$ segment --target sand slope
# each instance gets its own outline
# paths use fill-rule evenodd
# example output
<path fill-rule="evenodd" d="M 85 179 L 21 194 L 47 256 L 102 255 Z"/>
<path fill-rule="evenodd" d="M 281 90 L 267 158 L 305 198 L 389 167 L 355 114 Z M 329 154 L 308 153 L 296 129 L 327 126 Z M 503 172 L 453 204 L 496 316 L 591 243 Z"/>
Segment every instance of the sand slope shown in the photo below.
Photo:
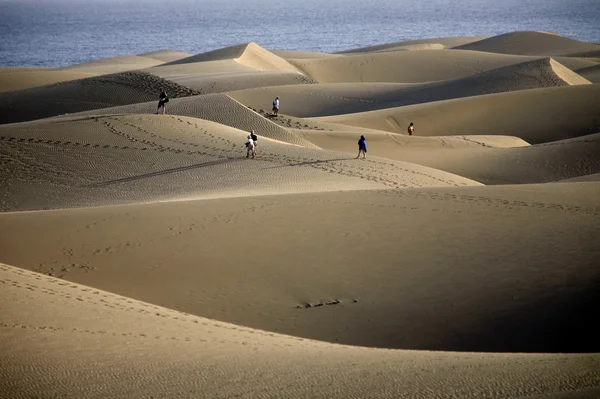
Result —
<path fill-rule="evenodd" d="M 0 127 L 1 154 L 4 188 L 0 200 L 4 211 L 13 210 L 75 207 L 192 198 L 210 198 L 310 191 L 331 191 L 355 189 L 380 189 L 388 187 L 416 187 L 479 184 L 467 179 L 421 166 L 380 159 L 356 160 L 349 154 L 297 146 L 269 139 L 258 130 L 260 136 L 258 160 L 247 160 L 244 145 L 248 133 L 209 121 L 168 115 L 131 115 L 118 116 L 57 118 Z M 279 127 L 284 138 L 294 136 Z M 298 142 L 306 141 L 297 137 Z"/>
<path fill-rule="evenodd" d="M 277 95 L 281 100 L 281 111 L 299 117 L 311 117 L 353 113 L 456 98 L 511 91 L 548 87 L 584 84 L 590 84 L 590 82 L 550 58 L 546 58 L 503 67 L 463 78 L 436 83 L 424 84 L 364 83 L 349 83 L 306 85 L 291 85 L 280 87 L 259 88 L 229 93 L 235 99 L 255 109 L 263 107 Z"/>
<path fill-rule="evenodd" d="M 597 132 L 600 128 L 600 110 L 597 106 L 597 100 L 600 95 L 600 85 L 579 85 L 518 91 L 442 101 L 354 114 L 316 118 L 315 121 L 338 123 L 405 134 L 408 125 L 411 121 L 415 123 L 417 135 L 426 136 L 465 135 L 513 135 L 519 137 L 532 144 L 541 143 L 575 137 Z"/>
<path fill-rule="evenodd" d="M 600 45 L 578 41 L 560 36 L 555 34 L 542 32 L 513 32 L 500 35 L 456 47 L 458 49 L 480 51 L 494 53 L 526 55 L 541 55 L 545 56 L 566 55 L 576 53 L 580 53 L 600 50 Z"/>
<path fill-rule="evenodd" d="M 266 86 L 306 83 L 314 82 L 305 76 L 286 60 L 272 53 L 253 43 L 249 43 L 217 50 L 189 57 L 153 68 L 147 71 L 163 78 L 193 89 L 203 94 L 219 93 L 227 91 Z"/>
<path fill-rule="evenodd" d="M 154 58 L 142 56 L 116 56 L 92 61 L 60 68 L 62 70 L 103 74 L 112 74 L 135 70 L 138 70 L 158 65 L 163 64 L 163 61 Z"/>
<path fill-rule="evenodd" d="M 315 148 L 313 144 L 305 140 L 281 126 L 262 116 L 225 94 L 211 94 L 207 95 L 186 97 L 171 100 L 167 106 L 168 114 L 193 117 L 215 122 L 248 132 L 252 129 L 256 130 L 257 134 L 283 142 Z M 79 113 L 75 115 L 103 115 L 126 114 L 152 114 L 156 107 L 156 102 L 148 102 Z"/>
<path fill-rule="evenodd" d="M 346 54 L 372 52 L 385 51 L 390 51 L 416 49 L 420 48 L 423 49 L 431 48 L 430 46 L 442 49 L 447 48 L 451 48 L 481 40 L 487 38 L 483 36 L 466 37 L 453 37 L 437 38 L 413 40 L 389 43 L 346 50 L 336 53 L 339 54 Z"/>
<path fill-rule="evenodd" d="M 251 42 L 244 44 L 238 45 L 192 56 L 169 63 L 164 65 L 173 65 L 233 59 L 238 63 L 258 70 L 266 70 L 297 73 L 299 72 L 295 67 L 282 58 L 257 45 L 256 43 Z"/>
<path fill-rule="evenodd" d="M 141 57 L 151 58 L 165 63 L 175 61 L 192 56 L 192 54 L 182 52 L 178 51 L 165 49 L 166 50 L 159 50 L 146 53 L 138 55 Z"/>
<path fill-rule="evenodd" d="M 43 86 L 3 94 L 3 100 L 0 106 L 0 123 L 11 123 L 32 120 L 64 114 L 110 107 L 117 105 L 154 101 L 154 108 L 161 87 L 165 89 L 171 98 L 187 96 L 198 93 L 190 89 L 148 73 L 140 71 L 135 71 L 89 78 Z"/>
<path fill-rule="evenodd" d="M 4 353 L 0 395 L 13 398 L 62 396 L 88 398 L 102 392 L 103 397 L 272 397 L 296 398 L 305 397 L 342 398 L 368 396 L 404 398 L 409 397 L 485 396 L 492 398 L 525 396 L 534 392 L 545 397 L 553 393 L 598 393 L 597 355 L 503 355 L 455 354 L 376 350 L 332 345 L 259 331 L 196 317 L 77 284 L 66 284 L 61 280 L 3 265 L 0 269 L 0 300 L 13 303 L 3 314 L 0 343 Z M 452 378 L 442 377 L 450 371 Z"/>
<path fill-rule="evenodd" d="M 5 71 L 0 73 L 0 93 L 10 91 L 20 90 L 38 86 L 46 85 L 60 82 L 86 78 L 95 76 L 98 74 L 83 72 L 74 72 L 41 68 L 35 69 Z"/>
<path fill-rule="evenodd" d="M 412 137 L 389 134 L 367 134 L 370 153 L 377 156 L 419 164 L 467 177 L 485 184 L 514 184 L 550 182 L 600 172 L 600 133 L 577 138 L 530 146 L 514 137 L 496 136 L 483 136 Z M 305 132 L 302 136 L 325 149 L 353 151 L 356 145 L 354 137 L 344 133 L 314 132 Z"/>
<path fill-rule="evenodd" d="M 594 83 L 600 83 L 600 64 L 596 65 L 585 68 L 579 70 L 578 72 L 581 76 Z"/>
<path fill-rule="evenodd" d="M 0 215 L 0 233 L 4 238 L 0 261 L 182 311 L 227 322 L 307 338 L 363 346 L 431 350 L 503 352 L 599 352 L 596 333 L 588 327 L 600 298 L 596 285 L 600 276 L 596 233 L 600 215 L 598 183 L 555 183 L 534 185 L 329 192 L 95 208 Z M 31 241 L 36 242 L 36 251 L 27 251 Z"/>
<path fill-rule="evenodd" d="M 486 71 L 533 60 L 539 57 L 486 53 L 474 51 L 458 50 L 424 50 L 420 51 L 397 51 L 357 54 L 334 58 L 299 60 L 290 61 L 311 78 L 321 83 L 364 82 L 419 83 L 454 79 L 469 76 Z M 560 57 L 555 60 L 570 69 L 575 70 L 596 65 L 595 62 L 578 58 Z"/>

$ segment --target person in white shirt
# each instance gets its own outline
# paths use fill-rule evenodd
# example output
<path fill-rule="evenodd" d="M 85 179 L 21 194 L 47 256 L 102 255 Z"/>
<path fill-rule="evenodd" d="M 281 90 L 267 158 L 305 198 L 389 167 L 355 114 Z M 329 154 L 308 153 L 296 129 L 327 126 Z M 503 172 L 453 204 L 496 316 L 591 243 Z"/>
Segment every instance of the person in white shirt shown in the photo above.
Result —
<path fill-rule="evenodd" d="M 273 102 L 273 106 L 272 110 L 274 115 L 276 116 L 278 115 L 279 107 L 279 98 L 280 97 L 276 96 Z"/>
<path fill-rule="evenodd" d="M 255 158 L 256 153 L 255 150 L 255 145 L 251 135 L 248 135 L 247 140 L 245 144 L 247 149 L 247 153 L 246 158 L 249 158 L 250 154 L 252 154 L 252 158 Z"/>

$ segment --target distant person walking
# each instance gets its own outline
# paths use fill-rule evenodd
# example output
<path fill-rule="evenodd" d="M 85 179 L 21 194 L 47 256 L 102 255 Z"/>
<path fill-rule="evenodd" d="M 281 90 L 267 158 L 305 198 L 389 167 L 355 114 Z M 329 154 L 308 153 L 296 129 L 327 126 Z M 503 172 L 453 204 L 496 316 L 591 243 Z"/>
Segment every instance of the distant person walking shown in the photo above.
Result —
<path fill-rule="evenodd" d="M 362 152 L 363 155 L 363 159 L 365 159 L 366 158 L 367 146 L 365 137 L 362 134 L 358 142 L 358 154 L 356 158 L 357 160 L 360 156 Z"/>
<path fill-rule="evenodd" d="M 273 110 L 273 115 L 276 116 L 278 115 L 279 107 L 279 98 L 277 95 L 273 101 L 273 105 L 272 112 Z"/>
<path fill-rule="evenodd" d="M 252 154 L 252 158 L 255 158 L 256 153 L 255 149 L 255 145 L 252 135 L 248 135 L 247 140 L 245 144 L 247 149 L 247 153 L 246 158 L 249 158 L 250 154 Z"/>
<path fill-rule="evenodd" d="M 411 136 L 413 135 L 414 129 L 414 125 L 412 121 L 408 127 L 408 135 Z"/>
<path fill-rule="evenodd" d="M 256 135 L 254 130 L 251 130 L 250 135 L 251 139 L 252 138 L 254 145 L 254 152 L 256 155 L 257 151 L 257 143 L 258 139 L 257 135 Z"/>
<path fill-rule="evenodd" d="M 161 90 L 159 96 L 159 100 L 157 110 L 155 114 L 159 114 L 162 109 L 162 114 L 165 114 L 166 110 L 165 104 L 170 101 L 165 91 L 161 88 Z"/>

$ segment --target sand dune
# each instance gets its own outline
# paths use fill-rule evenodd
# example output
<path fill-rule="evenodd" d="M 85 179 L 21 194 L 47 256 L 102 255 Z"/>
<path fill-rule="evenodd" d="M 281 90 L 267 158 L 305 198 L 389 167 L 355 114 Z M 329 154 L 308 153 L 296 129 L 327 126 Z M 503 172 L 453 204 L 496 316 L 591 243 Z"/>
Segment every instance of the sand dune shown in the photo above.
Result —
<path fill-rule="evenodd" d="M 379 109 L 494 93 L 548 87 L 584 84 L 590 84 L 590 82 L 550 58 L 546 58 L 508 66 L 466 77 L 437 83 L 423 84 L 365 83 L 349 83 L 306 85 L 290 85 L 282 87 L 266 87 L 228 93 L 235 99 L 255 109 L 263 107 L 275 96 L 280 96 L 284 113 L 300 117 L 312 117 L 361 112 Z"/>
<path fill-rule="evenodd" d="M 251 42 L 246 44 L 238 45 L 205 53 L 200 54 L 182 59 L 166 64 L 167 65 L 173 65 L 234 59 L 237 63 L 259 70 L 299 73 L 295 67 L 282 58 L 257 45 L 256 43 Z"/>
<path fill-rule="evenodd" d="M 292 59 L 309 59 L 328 58 L 332 58 L 339 57 L 342 55 L 334 54 L 317 52 L 313 52 L 296 50 L 290 50 L 281 49 L 277 50 L 268 50 L 272 53 L 278 56 L 287 60 Z"/>
<path fill-rule="evenodd" d="M 40 68 L 38 69 L 32 69 L 8 71 L 0 73 L 0 93 L 10 91 L 21 90 L 33 87 L 52 84 L 54 83 L 74 80 L 97 76 L 97 74 L 84 72 L 74 72 Z"/>
<path fill-rule="evenodd" d="M 175 61 L 192 56 L 192 54 L 182 52 L 173 50 L 158 50 L 138 55 L 142 57 L 150 58 L 166 63 Z"/>
<path fill-rule="evenodd" d="M 198 93 L 190 89 L 148 73 L 140 71 L 135 71 L 89 78 L 43 86 L 17 91 L 4 93 L 2 102 L 0 106 L 0 123 L 11 123 L 32 120 L 71 113 L 110 107 L 118 105 L 131 104 L 156 100 L 161 87 L 165 89 L 172 98 L 192 95 Z"/>
<path fill-rule="evenodd" d="M 600 64 L 597 65 L 581 69 L 578 72 L 581 76 L 590 81 L 594 83 L 600 83 Z"/>
<path fill-rule="evenodd" d="M 154 68 L 149 69 L 148 72 L 193 89 L 203 94 L 218 93 L 249 88 L 314 82 L 305 76 L 286 60 L 272 53 L 253 43 L 249 43 L 218 50 L 189 57 Z"/>
<path fill-rule="evenodd" d="M 577 177 L 568 179 L 561 180 L 560 182 L 599 182 L 600 180 L 600 173 L 593 173 L 595 174 L 591 174 Z"/>
<path fill-rule="evenodd" d="M 595 316 L 600 294 L 596 286 L 599 276 L 596 232 L 600 217 L 600 185 L 591 183 L 554 184 L 397 190 L 378 190 L 296 194 L 51 211 L 1 214 L 0 232 L 4 237 L 0 261 L 188 313 L 245 326 L 317 340 L 383 348 L 491 352 L 598 352 L 600 346 L 588 321 Z M 36 251 L 28 251 L 31 242 L 36 242 Z"/>
<path fill-rule="evenodd" d="M 245 131 L 247 133 L 253 128 L 259 135 L 283 142 L 310 147 L 316 147 L 292 132 L 255 112 L 232 98 L 224 94 L 211 94 L 209 95 L 185 97 L 171 100 L 168 104 L 168 113 L 183 116 L 189 116 L 215 122 L 221 124 Z M 156 102 L 148 102 L 77 113 L 78 116 L 89 115 L 150 114 L 156 109 Z"/>
<path fill-rule="evenodd" d="M 427 48 L 426 46 L 435 46 L 438 48 L 451 48 L 481 40 L 487 38 L 483 36 L 475 36 L 473 37 L 451 37 L 439 38 L 423 39 L 397 42 L 352 49 L 339 52 L 336 54 L 346 54 L 370 52 L 391 51 L 415 48 L 419 48 L 419 46 L 423 46 Z"/>
<path fill-rule="evenodd" d="M 552 393 L 571 394 L 581 398 L 598 393 L 597 355 L 517 355 L 399 351 L 376 350 L 327 344 L 240 327 L 193 316 L 88 287 L 2 265 L 0 269 L 0 299 L 12 305 L 4 312 L 0 329 L 0 346 L 4 348 L 3 377 L 0 381 L 0 395 L 8 397 L 46 396 L 91 397 L 100 391 L 104 397 L 249 397 L 253 396 L 296 398 L 304 397 L 341 398 L 366 396 L 377 397 L 448 397 L 484 396 L 490 398 L 530 396 L 532 392 L 550 399 Z"/>
<path fill-rule="evenodd" d="M 600 172 L 600 133 L 577 138 L 530 146 L 515 137 L 491 136 L 413 137 L 390 134 L 369 134 L 368 139 L 370 153 L 381 157 L 419 164 L 463 176 L 487 184 L 517 184 L 550 182 Z M 325 149 L 333 149 L 344 151 L 353 151 L 356 146 L 355 140 L 344 133 L 306 132 L 302 136 Z"/>
<path fill-rule="evenodd" d="M 147 202 L 191 198 L 209 198 L 317 191 L 332 191 L 358 189 L 382 189 L 388 187 L 412 187 L 445 186 L 479 184 L 468 179 L 417 165 L 380 159 L 356 160 L 349 154 L 304 147 L 271 140 L 260 132 L 259 159 L 246 160 L 244 144 L 248 133 L 222 125 L 198 119 L 164 115 L 119 116 L 58 118 L 0 126 L 2 168 L 6 176 L 0 201 L 3 211 L 93 206 L 124 203 Z M 276 134 L 279 128 L 284 138 L 295 138 L 292 134 L 274 125 Z M 311 144 L 299 137 L 295 141 Z"/>
<path fill-rule="evenodd" d="M 600 95 L 600 85 L 580 85 L 527 90 L 456 99 L 381 110 L 355 114 L 315 118 L 316 121 L 344 124 L 404 134 L 411 120 L 415 123 L 417 135 L 426 136 L 467 135 L 513 135 L 519 137 L 532 144 L 542 143 L 586 135 L 600 130 L 600 110 L 597 106 L 597 100 Z"/>
<path fill-rule="evenodd" d="M 130 71 L 143 69 L 158 65 L 163 64 L 163 61 L 153 58 L 142 56 L 115 56 L 117 57 L 106 58 L 69 66 L 59 69 L 63 70 L 101 74 L 112 74 Z"/>
<path fill-rule="evenodd" d="M 538 55 L 547 56 L 566 55 L 600 50 L 600 45 L 578 41 L 560 36 L 555 34 L 542 32 L 512 32 L 455 47 L 458 49 L 480 51 L 494 53 L 526 55 Z"/>
<path fill-rule="evenodd" d="M 540 57 L 486 53 L 476 51 L 456 50 L 424 50 L 420 51 L 395 51 L 359 54 L 342 57 L 322 59 L 292 60 L 290 61 L 311 78 L 321 83 L 366 82 L 420 83 L 461 78 L 490 70 L 534 60 Z M 579 58 L 560 57 L 555 60 L 570 69 L 575 70 L 596 65 L 595 62 Z"/>

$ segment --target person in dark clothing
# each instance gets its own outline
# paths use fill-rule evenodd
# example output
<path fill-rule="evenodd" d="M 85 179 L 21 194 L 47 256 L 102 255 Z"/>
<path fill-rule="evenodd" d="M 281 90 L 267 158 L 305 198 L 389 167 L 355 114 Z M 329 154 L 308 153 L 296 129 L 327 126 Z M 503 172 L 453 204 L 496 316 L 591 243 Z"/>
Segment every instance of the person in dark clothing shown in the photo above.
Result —
<path fill-rule="evenodd" d="M 358 142 L 358 144 L 359 150 L 356 158 L 357 160 L 360 156 L 362 152 L 364 160 L 366 157 L 367 148 L 366 141 L 365 137 L 362 134 Z"/>
<path fill-rule="evenodd" d="M 169 99 L 165 91 L 161 88 L 161 91 L 159 95 L 159 100 L 157 110 L 155 114 L 159 114 L 162 108 L 162 114 L 165 114 L 166 110 L 165 104 L 169 101 Z"/>

